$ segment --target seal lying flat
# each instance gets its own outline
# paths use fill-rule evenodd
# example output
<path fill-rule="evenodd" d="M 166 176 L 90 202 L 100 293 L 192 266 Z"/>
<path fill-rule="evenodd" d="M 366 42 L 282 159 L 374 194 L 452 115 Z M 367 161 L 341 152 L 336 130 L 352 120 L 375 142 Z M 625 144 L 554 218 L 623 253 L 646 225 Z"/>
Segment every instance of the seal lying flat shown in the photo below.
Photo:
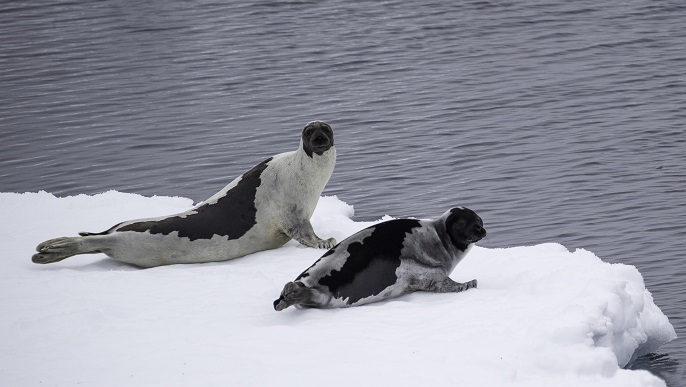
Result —
<path fill-rule="evenodd" d="M 223 261 L 259 251 L 276 248 L 293 239 L 308 247 L 331 248 L 337 243 L 333 238 L 323 240 L 314 233 L 310 220 L 320 196 L 334 169 L 336 153 L 332 128 L 324 122 L 315 121 L 305 125 L 298 150 L 276 155 L 264 161 L 234 180 L 219 192 L 190 210 L 176 215 L 122 222 L 101 233 L 80 233 L 81 237 L 65 237 L 48 240 L 38 246 L 32 262 L 43 264 L 57 262 L 77 254 L 103 253 L 116 260 L 144 267 L 150 267 L 172 264 Z"/>
<path fill-rule="evenodd" d="M 474 280 L 463 284 L 448 278 L 455 267 L 466 255 L 472 244 L 483 238 L 486 234 L 481 218 L 471 210 L 460 206 L 447 211 L 440 217 L 434 220 L 399 219 L 383 222 L 360 231 L 346 239 L 326 253 L 308 269 L 298 276 L 295 281 L 286 284 L 279 299 L 274 301 L 275 310 L 280 311 L 292 305 L 297 307 L 330 308 L 355 306 L 384 300 L 419 290 L 434 292 L 459 292 L 476 286 L 478 281 Z"/>

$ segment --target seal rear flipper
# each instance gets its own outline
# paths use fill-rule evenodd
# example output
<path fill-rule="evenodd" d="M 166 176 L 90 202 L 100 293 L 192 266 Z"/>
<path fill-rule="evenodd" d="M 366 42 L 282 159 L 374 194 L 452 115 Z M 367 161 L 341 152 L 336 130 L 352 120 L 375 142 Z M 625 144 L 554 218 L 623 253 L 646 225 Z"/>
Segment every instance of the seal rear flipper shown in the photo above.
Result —
<path fill-rule="evenodd" d="M 279 299 L 275 300 L 273 304 L 276 311 L 280 311 L 287 308 L 289 306 L 290 306 L 284 299 L 280 297 Z"/>
<path fill-rule="evenodd" d="M 312 291 L 299 281 L 294 282 L 290 282 L 285 285 L 279 298 L 273 302 L 275 311 L 280 311 L 292 305 L 296 305 L 308 303 L 312 297 Z"/>
<path fill-rule="evenodd" d="M 46 264 L 58 262 L 70 257 L 74 255 L 68 255 L 53 253 L 37 253 L 32 256 L 32 262 L 38 264 Z"/>
<path fill-rule="evenodd" d="M 100 252 L 97 250 L 84 249 L 83 245 L 81 242 L 82 237 L 62 237 L 45 241 L 37 246 L 38 253 L 32 256 L 32 260 L 34 263 L 43 264 L 58 262 L 74 255 L 80 254 L 95 253 Z"/>

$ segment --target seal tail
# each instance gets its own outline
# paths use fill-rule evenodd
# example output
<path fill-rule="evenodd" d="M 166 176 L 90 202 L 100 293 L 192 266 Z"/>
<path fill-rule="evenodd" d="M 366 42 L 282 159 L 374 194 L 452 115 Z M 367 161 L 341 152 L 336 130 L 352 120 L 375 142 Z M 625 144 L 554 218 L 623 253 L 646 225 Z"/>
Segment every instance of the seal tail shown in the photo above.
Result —
<path fill-rule="evenodd" d="M 275 311 L 280 311 L 292 305 L 306 304 L 311 299 L 312 291 L 301 282 L 297 281 L 298 282 L 288 282 L 285 286 L 279 298 L 273 302 Z"/>
<path fill-rule="evenodd" d="M 84 237 L 62 237 L 60 238 L 50 239 L 38 245 L 36 249 L 38 253 L 33 255 L 32 260 L 34 263 L 41 264 L 47 264 L 61 261 L 71 256 L 81 254 L 96 253 L 101 252 L 96 249 L 88 248 L 83 242 Z"/>

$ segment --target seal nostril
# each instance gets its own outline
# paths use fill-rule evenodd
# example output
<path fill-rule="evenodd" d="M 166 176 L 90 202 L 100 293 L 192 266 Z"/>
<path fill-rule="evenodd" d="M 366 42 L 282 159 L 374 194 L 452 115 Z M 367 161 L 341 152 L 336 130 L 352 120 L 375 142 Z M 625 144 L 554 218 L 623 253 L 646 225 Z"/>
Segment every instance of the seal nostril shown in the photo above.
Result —
<path fill-rule="evenodd" d="M 316 146 L 324 146 L 328 144 L 328 138 L 327 138 L 323 136 L 318 136 L 314 138 L 313 137 L 312 143 Z"/>

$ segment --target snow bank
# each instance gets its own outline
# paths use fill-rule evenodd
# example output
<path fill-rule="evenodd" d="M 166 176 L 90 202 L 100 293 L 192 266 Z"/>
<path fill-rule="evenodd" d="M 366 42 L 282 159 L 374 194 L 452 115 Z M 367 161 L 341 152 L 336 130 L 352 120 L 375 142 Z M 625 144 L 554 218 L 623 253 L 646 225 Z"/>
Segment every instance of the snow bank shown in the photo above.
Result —
<path fill-rule="evenodd" d="M 504 249 L 474 248 L 451 276 L 457 281 L 479 279 L 479 288 L 458 294 L 417 293 L 386 302 L 350 309 L 273 311 L 272 303 L 286 282 L 293 279 L 324 252 L 290 242 L 282 248 L 223 263 L 173 266 L 142 270 L 96 255 L 78 256 L 46 267 L 29 262 L 36 244 L 49 238 L 105 229 L 122 220 L 176 213 L 191 207 L 190 199 L 142 196 L 115 192 L 62 198 L 42 193 L 0 194 L 0 232 L 5 250 L 0 278 L 0 385 L 13 385 L 250 385 L 432 385 L 527 386 L 664 386 L 664 382 L 646 371 L 621 369 L 631 358 L 654 350 L 676 337 L 673 327 L 654 303 L 639 272 L 633 266 L 605 263 L 588 250 L 570 252 L 557 243 Z M 353 208 L 333 197 L 322 197 L 312 221 L 319 236 L 341 239 L 371 223 L 352 222 Z"/>

